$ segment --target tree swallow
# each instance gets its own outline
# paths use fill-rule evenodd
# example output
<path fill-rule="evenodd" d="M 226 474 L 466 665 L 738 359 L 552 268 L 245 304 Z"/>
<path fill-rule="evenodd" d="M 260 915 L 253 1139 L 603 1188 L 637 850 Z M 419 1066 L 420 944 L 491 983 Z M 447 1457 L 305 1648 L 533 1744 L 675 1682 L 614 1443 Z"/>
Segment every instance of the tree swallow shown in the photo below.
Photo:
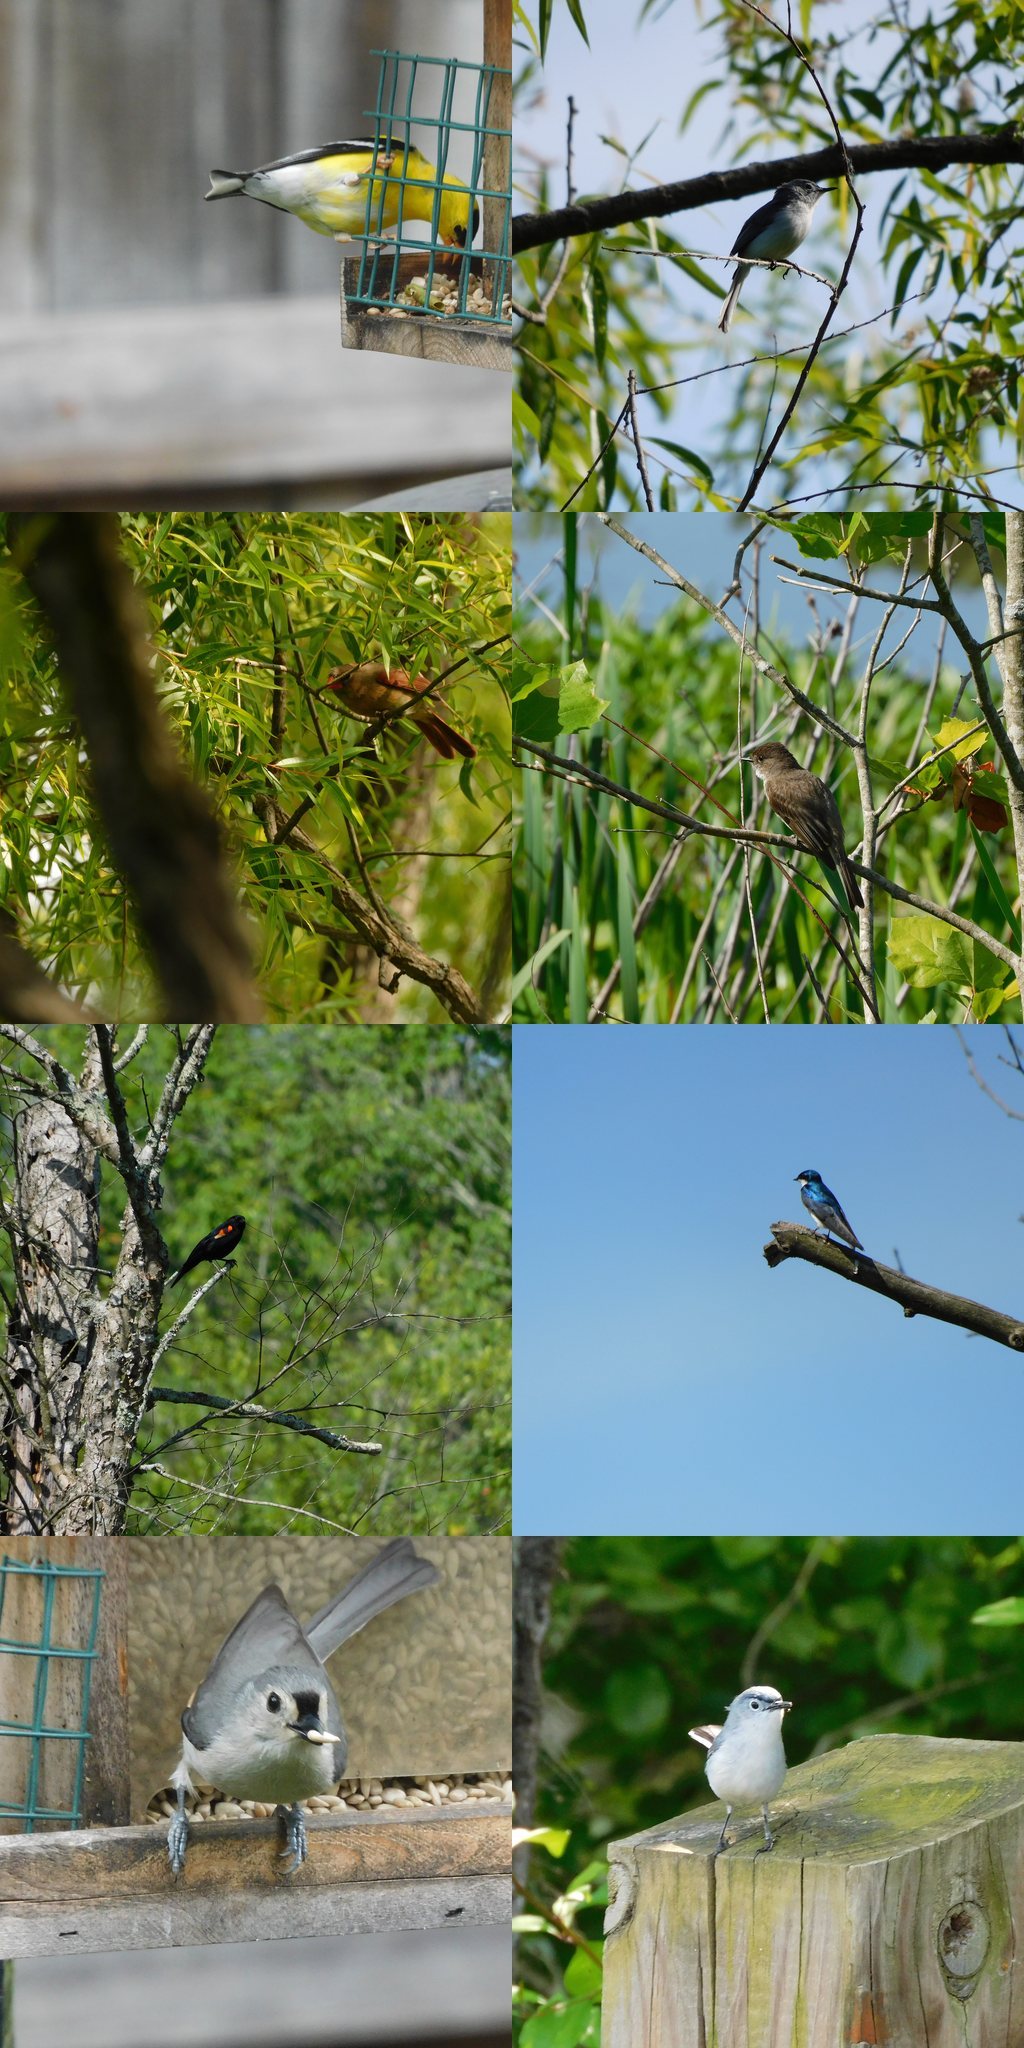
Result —
<path fill-rule="evenodd" d="M 816 1220 L 825 1226 L 826 1237 L 834 1234 L 854 1248 L 863 1249 L 861 1242 L 852 1229 L 837 1199 L 824 1183 L 817 1170 L 804 1170 L 794 1178 L 801 1186 L 801 1198 L 804 1205 Z"/>

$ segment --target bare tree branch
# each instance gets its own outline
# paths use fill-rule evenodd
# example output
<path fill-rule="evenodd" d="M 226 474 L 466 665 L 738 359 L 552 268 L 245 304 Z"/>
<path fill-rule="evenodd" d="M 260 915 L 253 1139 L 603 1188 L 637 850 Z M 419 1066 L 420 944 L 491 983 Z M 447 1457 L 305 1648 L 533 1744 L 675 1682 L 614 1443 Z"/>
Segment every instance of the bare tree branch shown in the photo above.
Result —
<path fill-rule="evenodd" d="M 800 179 L 818 181 L 843 175 L 849 165 L 855 173 L 919 168 L 937 173 L 953 164 L 1024 164 L 1024 136 L 1015 125 L 995 130 L 924 138 L 903 136 L 887 142 L 853 145 L 846 150 L 833 146 L 764 163 L 609 195 L 539 214 L 515 215 L 511 227 L 512 253 L 517 254 L 570 237 L 587 236 L 606 229 L 776 189 L 782 183 Z"/>
<path fill-rule="evenodd" d="M 791 854 L 798 849 L 793 841 L 778 834 L 724 826 L 699 819 L 670 804 L 648 798 L 609 779 L 582 762 L 566 759 L 540 744 L 519 735 L 515 745 L 537 757 L 569 781 L 578 781 L 622 799 L 634 808 L 660 818 L 695 835 L 735 842 L 761 849 L 776 859 L 775 849 Z M 1013 952 L 975 922 L 940 904 L 902 887 L 880 872 L 852 859 L 851 864 L 856 874 L 894 898 L 951 926 L 1001 960 L 1015 976 L 1019 964 Z"/>
<path fill-rule="evenodd" d="M 330 883 L 330 895 L 335 909 L 362 942 L 372 949 L 382 964 L 389 963 L 401 974 L 428 987 L 453 1021 L 465 1024 L 481 1024 L 488 1021 L 472 987 L 458 969 L 425 951 L 402 922 L 372 906 L 314 840 L 296 828 L 294 818 L 289 821 L 289 844 L 319 864 Z M 277 806 L 270 796 L 254 804 L 271 844 L 277 844 Z"/>
<path fill-rule="evenodd" d="M 272 1409 L 248 1400 L 236 1400 L 197 1390 L 184 1390 L 150 1386 L 145 1405 L 150 1409 L 158 1402 L 182 1405 L 201 1405 L 226 1415 L 257 1419 L 318 1440 L 333 1449 L 373 1456 L 380 1455 L 383 1447 L 380 1443 L 354 1440 L 324 1427 L 312 1424 L 292 1412 Z M 167 1445 L 163 1445 L 160 1454 L 166 1453 Z"/>
<path fill-rule="evenodd" d="M 792 1256 L 823 1268 L 844 1280 L 884 1296 L 901 1306 L 906 1317 L 922 1315 L 969 1330 L 1016 1351 L 1024 1351 L 1024 1324 L 1019 1319 L 913 1278 L 896 1268 L 880 1265 L 864 1252 L 856 1252 L 802 1225 L 781 1221 L 771 1225 L 772 1240 L 762 1248 L 765 1261 L 773 1269 Z"/>

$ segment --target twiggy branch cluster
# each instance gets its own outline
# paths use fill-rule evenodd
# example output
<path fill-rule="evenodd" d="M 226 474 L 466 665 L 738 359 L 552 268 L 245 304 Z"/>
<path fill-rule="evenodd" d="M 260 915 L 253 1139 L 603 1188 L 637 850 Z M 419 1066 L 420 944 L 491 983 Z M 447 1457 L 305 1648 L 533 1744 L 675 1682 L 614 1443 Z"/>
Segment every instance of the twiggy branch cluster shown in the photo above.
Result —
<path fill-rule="evenodd" d="M 943 681 L 942 637 L 908 758 L 910 770 L 876 794 L 872 730 L 878 678 L 900 655 L 922 613 L 932 613 L 965 651 L 971 671 L 943 715 L 955 716 L 965 684 L 973 681 L 983 715 L 974 730 L 990 730 L 1010 787 L 1019 898 L 1024 892 L 1024 604 L 1024 515 L 1008 514 L 1006 624 L 980 518 L 970 517 L 967 543 L 936 510 L 930 531 L 927 572 L 921 573 L 908 540 L 896 588 L 873 587 L 853 550 L 842 557 L 841 571 L 812 560 L 773 559 L 809 595 L 822 588 L 849 601 L 836 652 L 829 655 L 825 690 L 817 685 L 830 635 L 814 636 L 811 665 L 800 682 L 759 652 L 759 589 L 756 571 L 750 593 L 741 580 L 744 553 L 757 545 L 763 526 L 752 527 L 738 549 L 730 582 L 721 600 L 711 598 L 645 538 L 610 514 L 598 515 L 611 532 L 642 556 L 662 578 L 693 601 L 733 641 L 750 710 L 739 722 L 763 734 L 765 717 L 757 702 L 759 684 L 772 700 L 772 736 L 795 743 L 806 756 L 805 720 L 855 763 L 862 818 L 863 858 L 852 863 L 867 896 L 850 949 L 820 920 L 835 963 L 820 987 L 812 960 L 803 963 L 825 1015 L 841 964 L 852 975 L 869 1017 L 880 1016 L 875 973 L 877 895 L 881 894 L 950 928 L 987 953 L 1023 987 L 1024 973 L 1016 927 L 1011 919 L 1003 938 L 957 908 L 978 869 L 972 841 L 945 903 L 903 885 L 886 872 L 881 852 L 888 834 L 895 833 L 928 770 L 963 746 L 971 727 L 962 723 L 941 747 L 928 744 Z M 749 868 L 749 852 L 762 852 L 799 888 L 786 858 L 794 842 L 778 833 L 752 830 L 739 809 L 716 793 L 723 776 L 733 774 L 746 742 L 738 729 L 734 749 L 720 748 L 701 770 L 673 760 L 670 766 L 718 816 L 703 816 L 646 792 L 640 776 L 626 782 L 593 765 L 594 751 L 567 741 L 565 751 L 522 737 L 516 743 L 528 766 L 618 800 L 632 812 L 664 822 L 674 834 L 632 918 L 632 940 L 639 940 L 692 838 L 730 843 Z M 949 561 L 970 544 L 988 601 L 991 635 L 982 643 L 971 633 L 949 587 Z M 853 714 L 838 715 L 837 695 L 851 655 L 855 620 L 862 601 L 879 607 L 879 623 L 864 657 Z M 771 957 L 777 911 L 768 930 L 758 931 L 747 875 L 747 929 L 756 955 L 763 1015 L 769 1015 L 763 963 Z M 718 879 L 693 951 L 700 950 L 736 864 L 730 859 Z M 619 977 L 615 966 L 591 1000 L 591 1021 L 602 1018 Z M 666 760 L 647 738 L 609 719 L 605 721 L 662 764 Z M 732 1015 L 721 964 L 705 963 L 717 980 L 717 1007 Z M 887 638 L 892 622 L 906 613 L 908 624 L 895 648 Z M 995 659 L 1002 680 L 1002 712 L 987 673 Z M 741 597 L 747 614 L 738 625 L 725 607 Z M 692 978 L 693 960 L 686 967 L 676 1008 Z M 807 881 L 817 893 L 820 877 L 813 870 Z M 829 779 L 831 756 L 821 771 Z"/>

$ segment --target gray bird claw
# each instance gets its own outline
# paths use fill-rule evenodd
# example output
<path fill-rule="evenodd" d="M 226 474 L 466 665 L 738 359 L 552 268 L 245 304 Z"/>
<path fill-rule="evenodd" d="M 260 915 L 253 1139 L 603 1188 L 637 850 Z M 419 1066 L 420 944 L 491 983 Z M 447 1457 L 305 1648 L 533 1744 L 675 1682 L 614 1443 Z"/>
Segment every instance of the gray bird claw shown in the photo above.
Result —
<path fill-rule="evenodd" d="M 179 1812 L 172 1818 L 167 1839 L 167 1852 L 172 1871 L 175 1876 L 180 1875 L 184 1867 L 189 1829 L 187 1816 L 183 1812 Z"/>
<path fill-rule="evenodd" d="M 306 1859 L 308 1851 L 307 1835 L 304 1817 L 298 1808 L 278 1808 L 278 1817 L 284 1832 L 284 1840 L 279 1851 L 283 1874 L 287 1876 L 293 1876 Z"/>

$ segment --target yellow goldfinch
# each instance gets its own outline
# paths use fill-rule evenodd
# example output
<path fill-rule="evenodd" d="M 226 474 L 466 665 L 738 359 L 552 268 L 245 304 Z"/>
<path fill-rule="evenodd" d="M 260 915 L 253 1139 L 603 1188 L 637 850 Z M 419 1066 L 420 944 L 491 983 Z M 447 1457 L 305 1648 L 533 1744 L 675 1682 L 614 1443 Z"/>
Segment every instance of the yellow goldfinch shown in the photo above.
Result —
<path fill-rule="evenodd" d="M 245 173 L 213 169 L 207 200 L 240 193 L 294 214 L 313 230 L 342 239 L 366 234 L 368 185 L 372 182 L 369 224 L 371 235 L 404 219 L 432 221 L 439 173 L 417 149 L 387 144 L 383 137 L 376 145 L 368 140 L 335 142 L 299 153 Z M 452 173 L 445 173 L 437 227 L 443 242 L 466 247 L 469 216 L 469 191 Z M 473 237 L 478 228 L 478 208 L 473 206 Z"/>

